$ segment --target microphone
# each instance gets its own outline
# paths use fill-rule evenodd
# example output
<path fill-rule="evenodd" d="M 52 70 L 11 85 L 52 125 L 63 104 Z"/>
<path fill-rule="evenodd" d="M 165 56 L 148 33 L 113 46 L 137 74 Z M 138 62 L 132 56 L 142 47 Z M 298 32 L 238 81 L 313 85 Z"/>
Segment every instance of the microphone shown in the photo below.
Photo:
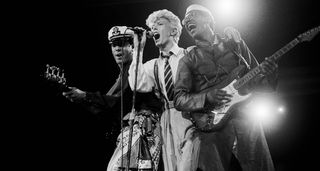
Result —
<path fill-rule="evenodd" d="M 134 33 L 141 34 L 147 29 L 145 29 L 137 27 L 132 28 L 134 27 L 127 27 L 127 29 L 132 30 Z M 154 34 L 152 31 L 147 30 L 146 33 L 147 38 L 153 38 Z"/>

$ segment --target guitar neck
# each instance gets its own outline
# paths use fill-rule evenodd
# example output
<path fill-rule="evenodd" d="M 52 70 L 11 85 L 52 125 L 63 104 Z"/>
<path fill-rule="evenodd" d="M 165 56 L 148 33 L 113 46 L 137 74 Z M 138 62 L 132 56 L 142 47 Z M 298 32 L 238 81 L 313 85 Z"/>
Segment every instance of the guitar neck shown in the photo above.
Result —
<path fill-rule="evenodd" d="M 279 60 L 281 56 L 288 52 L 290 50 L 297 45 L 300 41 L 296 38 L 290 42 L 282 48 L 275 52 L 270 58 L 273 58 L 275 60 Z"/>
<path fill-rule="evenodd" d="M 247 83 L 260 73 L 262 70 L 260 66 L 260 65 L 250 71 L 241 78 L 236 81 L 233 86 L 234 86 L 234 88 L 238 90 L 239 89 L 244 85 Z M 300 42 L 296 37 L 295 39 L 290 42 L 280 49 L 273 54 L 270 58 L 275 60 L 279 60 L 281 56 L 282 56 L 294 47 Z"/>
<path fill-rule="evenodd" d="M 65 92 L 70 91 L 71 90 L 67 84 L 61 84 L 59 88 L 60 91 Z"/>

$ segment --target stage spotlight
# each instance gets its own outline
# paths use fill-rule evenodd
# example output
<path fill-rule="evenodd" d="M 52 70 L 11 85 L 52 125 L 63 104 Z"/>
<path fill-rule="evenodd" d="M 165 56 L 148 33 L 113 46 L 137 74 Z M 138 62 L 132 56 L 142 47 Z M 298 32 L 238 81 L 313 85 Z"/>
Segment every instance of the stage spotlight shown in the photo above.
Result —
<path fill-rule="evenodd" d="M 282 114 L 283 113 L 285 112 L 285 108 L 282 106 L 281 105 L 278 109 L 278 112 Z"/>
<path fill-rule="evenodd" d="M 282 119 L 282 116 L 285 112 L 285 107 L 283 106 L 283 102 L 277 96 L 264 94 L 259 94 L 254 96 L 248 104 L 245 109 L 249 119 L 253 122 L 259 122 L 266 127 L 273 127 L 279 124 Z"/>
<path fill-rule="evenodd" d="M 214 7 L 217 11 L 220 14 L 227 17 L 230 16 L 234 16 L 238 11 L 239 13 L 239 9 L 243 8 L 243 6 L 241 6 L 241 1 L 237 0 L 218 0 L 220 1 L 216 1 L 216 4 L 215 2 Z"/>
<path fill-rule="evenodd" d="M 215 19 L 218 23 L 224 27 L 230 25 L 234 26 L 247 28 L 249 23 L 254 21 L 257 16 L 261 11 L 259 10 L 261 6 L 261 4 L 256 0 L 208 0 L 203 3 L 203 5 L 209 8 L 212 12 Z"/>

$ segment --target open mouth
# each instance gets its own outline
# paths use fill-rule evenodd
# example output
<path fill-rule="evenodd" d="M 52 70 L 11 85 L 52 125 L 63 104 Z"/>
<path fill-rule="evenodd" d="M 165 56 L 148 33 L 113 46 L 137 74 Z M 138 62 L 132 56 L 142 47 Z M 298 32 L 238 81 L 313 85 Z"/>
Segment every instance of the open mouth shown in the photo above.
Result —
<path fill-rule="evenodd" d="M 157 40 L 160 38 L 160 34 L 158 33 L 154 33 L 154 37 L 156 41 Z"/>
<path fill-rule="evenodd" d="M 117 54 L 116 56 L 118 60 L 121 60 L 122 58 L 122 54 Z"/>

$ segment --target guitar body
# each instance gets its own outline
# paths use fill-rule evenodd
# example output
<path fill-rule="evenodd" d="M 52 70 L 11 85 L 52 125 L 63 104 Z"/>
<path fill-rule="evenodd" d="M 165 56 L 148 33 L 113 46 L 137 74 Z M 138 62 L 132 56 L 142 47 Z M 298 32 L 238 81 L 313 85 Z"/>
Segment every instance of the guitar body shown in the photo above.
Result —
<path fill-rule="evenodd" d="M 225 80 L 216 86 L 210 87 L 210 89 L 214 88 L 215 89 L 221 89 L 226 91 L 227 93 L 232 95 L 231 101 L 222 105 L 207 113 L 192 112 L 190 115 L 192 121 L 196 127 L 198 129 L 203 132 L 212 132 L 221 129 L 226 123 L 230 119 L 231 115 L 235 109 L 236 110 L 240 105 L 241 107 L 251 95 L 252 94 L 244 94 L 240 92 L 234 88 L 234 83 L 238 80 L 236 79 L 240 73 L 244 68 L 243 66 L 239 66 L 233 70 Z"/>

